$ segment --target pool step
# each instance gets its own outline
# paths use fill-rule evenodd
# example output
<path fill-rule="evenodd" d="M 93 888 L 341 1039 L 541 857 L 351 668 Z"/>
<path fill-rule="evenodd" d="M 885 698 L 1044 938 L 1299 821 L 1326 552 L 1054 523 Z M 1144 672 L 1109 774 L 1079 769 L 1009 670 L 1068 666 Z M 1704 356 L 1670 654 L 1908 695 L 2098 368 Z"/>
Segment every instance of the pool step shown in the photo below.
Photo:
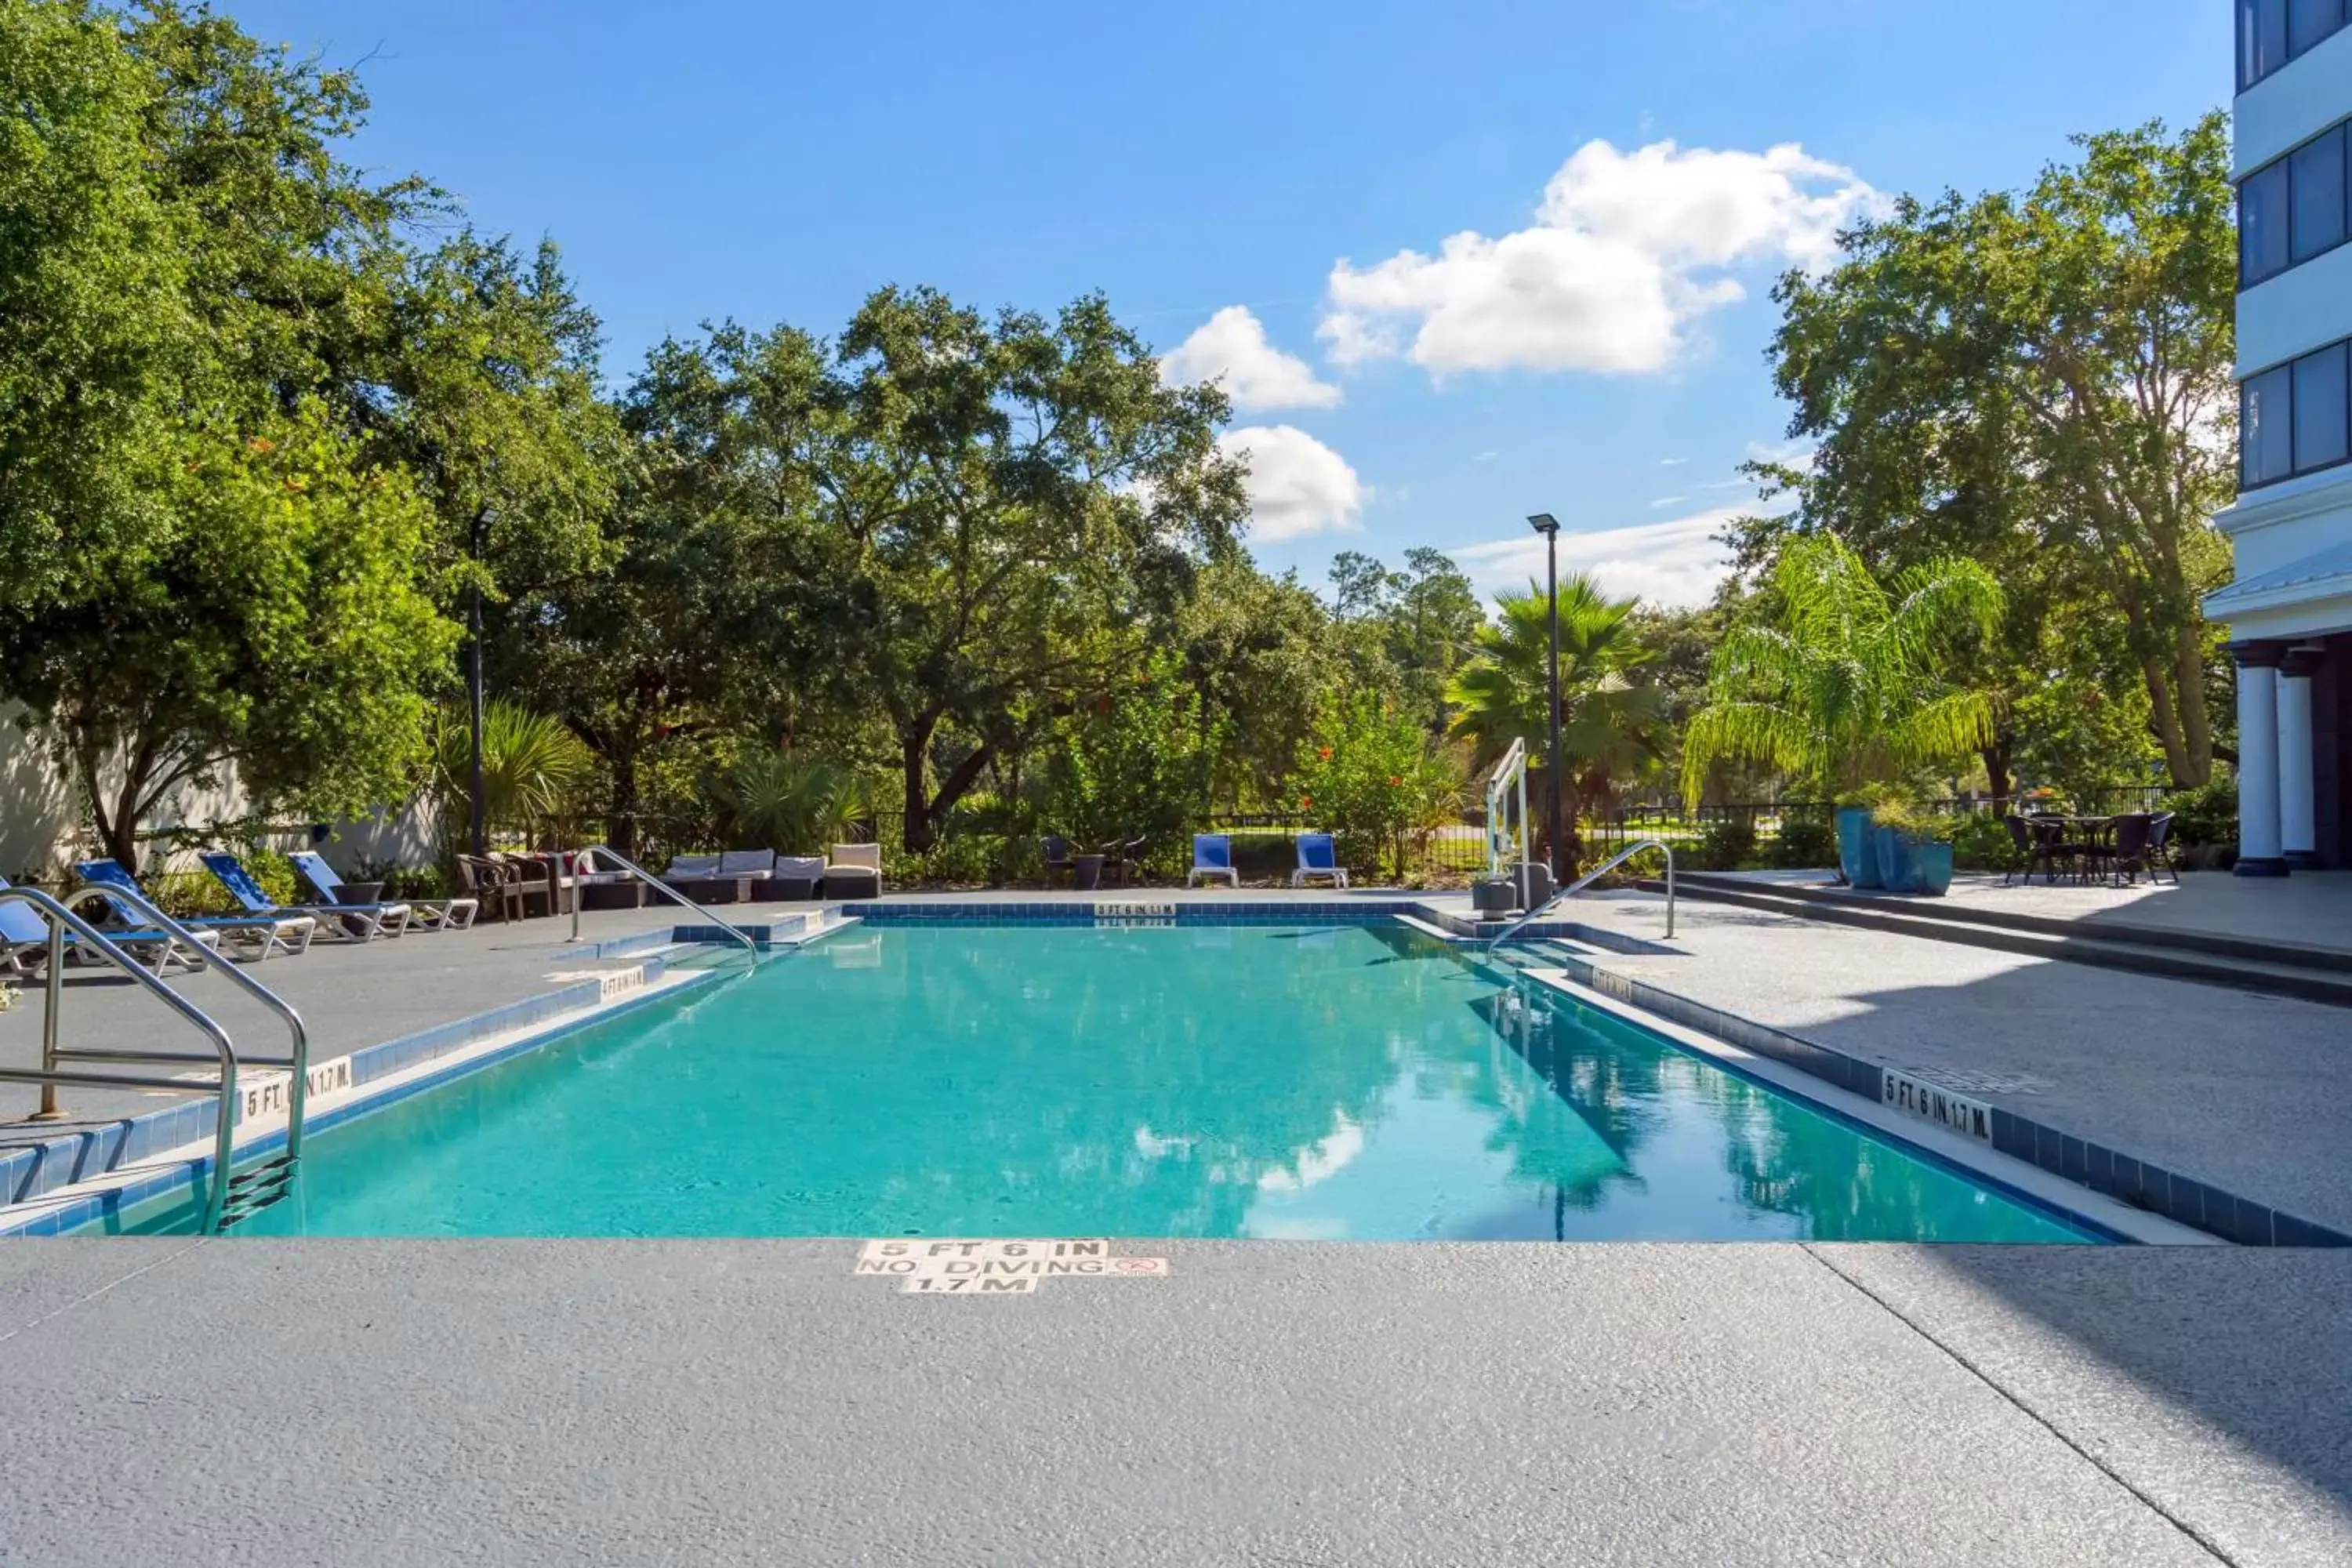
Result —
<path fill-rule="evenodd" d="M 218 1228 L 224 1231 L 275 1202 L 289 1191 L 295 1172 L 295 1160 L 282 1152 L 231 1173 L 229 1192 Z"/>
<path fill-rule="evenodd" d="M 1821 921 L 2299 999 L 2328 1005 L 2352 1007 L 2352 969 L 2343 952 L 2229 938 L 2200 939 L 2193 933 L 2060 921 L 2004 911 L 1984 911 L 1929 900 L 1897 899 L 1836 889 L 1762 883 L 1714 874 L 1685 873 L 1677 879 L 1684 896 Z M 1642 886 L 1660 890 L 1664 885 L 1645 880 Z"/>

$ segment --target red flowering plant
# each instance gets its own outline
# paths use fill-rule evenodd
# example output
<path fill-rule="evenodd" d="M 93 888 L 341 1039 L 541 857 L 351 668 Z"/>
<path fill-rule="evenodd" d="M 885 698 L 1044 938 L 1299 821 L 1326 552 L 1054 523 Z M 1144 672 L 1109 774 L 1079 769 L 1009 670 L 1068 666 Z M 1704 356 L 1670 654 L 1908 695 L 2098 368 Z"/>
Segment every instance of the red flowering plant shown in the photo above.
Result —
<path fill-rule="evenodd" d="M 1465 779 L 1457 750 L 1434 742 L 1423 724 L 1368 695 L 1336 700 L 1322 711 L 1315 733 L 1300 749 L 1297 765 L 1300 810 L 1314 816 L 1305 826 L 1336 832 L 1341 862 L 1402 877 L 1414 843 L 1459 813 Z"/>

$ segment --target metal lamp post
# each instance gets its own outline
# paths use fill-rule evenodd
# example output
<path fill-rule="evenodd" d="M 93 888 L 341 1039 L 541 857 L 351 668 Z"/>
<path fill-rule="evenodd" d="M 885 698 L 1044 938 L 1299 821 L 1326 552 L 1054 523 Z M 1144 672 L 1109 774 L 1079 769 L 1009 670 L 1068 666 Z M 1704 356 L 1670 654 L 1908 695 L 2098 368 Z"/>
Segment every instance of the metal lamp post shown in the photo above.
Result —
<path fill-rule="evenodd" d="M 1528 521 L 1546 540 L 1549 644 L 1549 659 L 1548 748 L 1546 758 L 1549 828 L 1551 869 L 1555 887 L 1565 879 L 1561 864 L 1563 855 L 1559 666 L 1559 638 L 1557 585 L 1557 539 L 1559 524 L 1549 513 L 1529 515 Z"/>

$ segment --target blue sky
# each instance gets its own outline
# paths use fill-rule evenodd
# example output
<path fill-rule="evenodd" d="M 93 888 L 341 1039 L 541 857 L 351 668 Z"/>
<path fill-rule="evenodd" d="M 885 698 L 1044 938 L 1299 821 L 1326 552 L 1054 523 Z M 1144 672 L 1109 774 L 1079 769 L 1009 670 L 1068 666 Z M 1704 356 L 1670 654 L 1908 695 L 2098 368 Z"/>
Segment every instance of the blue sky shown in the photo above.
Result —
<path fill-rule="evenodd" d="M 1733 466 L 1780 443 L 1786 420 L 1764 367 L 1776 271 L 1824 258 L 1829 230 L 1886 193 L 2021 184 L 2076 132 L 2192 116 L 2228 101 L 2231 47 L 2224 0 L 1644 0 L 1350 5 L 782 4 L 719 0 L 231 0 L 224 6 L 257 35 L 362 67 L 376 104 L 359 157 L 384 174 L 420 170 L 459 195 L 482 228 L 557 239 L 608 331 L 608 373 L 625 380 L 649 344 L 717 317 L 834 331 L 872 287 L 930 282 L 971 303 L 1046 309 L 1097 288 L 1184 374 L 1221 374 L 1253 402 L 1234 421 L 1257 473 L 1259 558 L 1318 580 L 1336 550 L 1458 549 L 1482 584 L 1503 585 L 1529 568 L 1522 516 L 1549 509 L 1570 532 L 1563 554 L 1623 591 L 1688 600 L 1711 583 L 1713 515 L 1745 500 Z"/>

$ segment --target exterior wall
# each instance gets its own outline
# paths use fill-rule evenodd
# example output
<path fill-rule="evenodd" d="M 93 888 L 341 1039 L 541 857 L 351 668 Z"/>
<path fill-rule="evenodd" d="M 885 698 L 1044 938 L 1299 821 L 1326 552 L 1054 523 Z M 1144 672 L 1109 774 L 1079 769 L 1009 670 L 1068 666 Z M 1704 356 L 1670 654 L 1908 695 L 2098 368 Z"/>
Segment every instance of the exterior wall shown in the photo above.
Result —
<path fill-rule="evenodd" d="M 57 770 L 38 739 L 19 726 L 20 705 L 0 705 L 0 874 L 12 881 L 53 879 L 74 860 L 96 852 L 68 780 Z M 385 810 L 364 821 L 334 825 L 326 841 L 314 844 L 314 833 L 299 829 L 274 837 L 272 847 L 286 850 L 316 847 L 346 877 L 363 860 L 415 866 L 431 864 L 437 854 L 429 816 L 421 805 Z M 212 824 L 246 816 L 250 805 L 233 778 L 222 789 L 185 792 L 142 826 L 151 830 Z"/>
<path fill-rule="evenodd" d="M 2242 379 L 2315 348 L 2352 336 L 2352 245 L 2345 245 L 2294 266 L 2238 294 L 2235 374 Z M 2346 112 L 2352 112 L 2352 89 L 2347 89 Z"/>
<path fill-rule="evenodd" d="M 2352 111 L 2352 28 L 2347 28 L 2325 40 L 2236 98 L 2233 111 L 2233 180 L 2262 166 Z"/>

